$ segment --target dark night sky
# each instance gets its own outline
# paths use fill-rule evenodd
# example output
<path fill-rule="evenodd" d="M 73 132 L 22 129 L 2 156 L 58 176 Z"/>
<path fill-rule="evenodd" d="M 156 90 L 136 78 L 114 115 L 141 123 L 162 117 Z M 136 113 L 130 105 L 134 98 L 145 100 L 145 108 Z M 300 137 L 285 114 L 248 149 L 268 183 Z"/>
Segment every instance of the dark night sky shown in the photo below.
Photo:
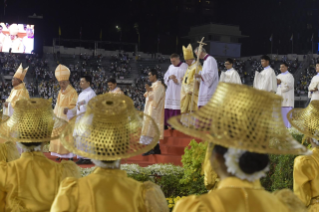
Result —
<path fill-rule="evenodd" d="M 82 40 L 99 40 L 100 31 L 103 30 L 103 40 L 112 41 L 119 41 L 120 35 L 115 28 L 116 24 L 122 28 L 122 42 L 137 42 L 137 35 L 133 25 L 138 22 L 141 36 L 141 43 L 142 51 L 155 52 L 157 47 L 158 34 L 161 38 L 160 47 L 161 52 L 166 54 L 175 51 L 175 42 L 171 38 L 178 34 L 180 37 L 186 35 L 178 30 L 178 23 L 188 24 L 182 22 L 184 19 L 174 14 L 176 6 L 180 0 L 125 0 L 109 1 L 57 0 L 7 0 L 6 16 L 4 17 L 2 12 L 0 14 L 0 18 L 8 22 L 11 20 L 24 21 L 27 16 L 35 13 L 44 15 L 43 26 L 43 35 L 46 45 L 52 45 L 52 37 L 58 37 L 58 29 L 60 25 L 62 33 L 61 38 L 71 38 L 78 39 L 80 36 L 80 30 L 82 26 Z M 308 38 L 313 32 L 304 32 L 300 26 L 297 30 L 298 23 L 302 26 L 306 26 L 306 21 L 302 19 L 303 15 L 298 13 L 296 16 L 293 11 L 304 11 L 299 7 L 305 5 L 303 2 L 311 0 L 270 0 L 266 1 L 262 0 L 223 0 L 215 0 L 214 5 L 214 14 L 212 17 L 199 21 L 198 25 L 211 22 L 228 24 L 239 25 L 243 34 L 250 36 L 250 38 L 242 39 L 242 51 L 243 55 L 252 55 L 257 54 L 270 53 L 270 46 L 269 37 L 274 32 L 274 53 L 278 48 L 280 53 L 288 53 L 290 49 L 289 39 L 292 33 L 296 33 L 295 35 L 296 39 Z M 299 48 L 300 53 L 306 48 L 300 44 L 300 48 L 296 41 L 296 52 Z M 180 40 L 178 48 L 183 44 L 187 44 L 188 40 Z M 3 1 L 0 4 L 0 10 L 3 11 Z M 288 14 L 288 16 L 282 16 L 282 14 Z M 292 17 L 298 17 L 295 21 Z"/>

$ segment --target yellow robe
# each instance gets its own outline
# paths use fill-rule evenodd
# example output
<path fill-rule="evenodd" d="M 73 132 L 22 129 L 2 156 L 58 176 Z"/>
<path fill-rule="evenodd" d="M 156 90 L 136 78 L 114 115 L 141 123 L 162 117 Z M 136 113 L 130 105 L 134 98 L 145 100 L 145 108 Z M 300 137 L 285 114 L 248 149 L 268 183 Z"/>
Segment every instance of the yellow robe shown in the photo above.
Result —
<path fill-rule="evenodd" d="M 314 212 L 319 210 L 319 153 L 319 147 L 313 149 L 313 155 L 301 156 L 297 157 L 294 162 L 294 170 L 293 174 L 294 182 L 294 192 L 302 201 L 308 208 L 308 211 Z M 314 203 L 318 198 L 318 203 Z"/>
<path fill-rule="evenodd" d="M 168 212 L 168 208 L 166 200 L 161 190 L 156 184 L 149 182 L 140 182 L 128 177 L 125 171 L 113 169 L 106 169 L 98 167 L 89 175 L 80 179 L 68 178 L 62 182 L 58 193 L 51 208 L 51 212 L 59 212 L 66 211 L 70 212 L 74 211 L 81 212 L 100 212 L 104 211 L 117 212 Z"/>
<path fill-rule="evenodd" d="M 152 117 L 156 123 L 159 128 L 160 132 L 160 139 L 163 139 L 164 135 L 164 112 L 165 92 L 165 88 L 163 84 L 159 81 L 152 83 L 152 91 L 144 93 L 144 97 L 146 98 L 144 113 Z M 147 119 L 144 119 L 142 131 L 142 136 L 154 137 L 155 132 L 151 126 L 152 125 L 148 122 L 151 120 Z"/>
<path fill-rule="evenodd" d="M 58 96 L 55 108 L 54 109 L 54 113 L 57 117 L 65 120 L 68 121 L 67 115 L 64 114 L 64 110 L 65 108 L 69 108 L 69 110 L 76 109 L 76 105 L 78 97 L 78 95 L 75 89 L 70 85 L 69 84 L 64 92 L 63 93 L 60 89 Z M 55 139 L 57 140 L 52 140 L 50 143 L 50 152 L 52 152 L 57 153 L 62 155 L 65 154 L 69 154 L 69 151 L 64 148 L 60 141 L 60 139 Z"/>
<path fill-rule="evenodd" d="M 191 103 L 192 95 L 187 93 L 189 92 L 193 92 L 194 82 L 194 77 L 196 70 L 196 66 L 197 62 L 194 60 L 193 64 L 190 66 L 188 68 L 183 78 L 183 80 L 181 90 L 181 113 L 186 113 L 190 112 L 191 108 Z M 194 96 L 193 103 L 193 111 L 196 111 L 198 107 L 197 105 L 198 99 L 199 83 L 196 81 Z M 202 71 L 202 67 L 199 63 L 198 67 L 198 71 Z"/>
<path fill-rule="evenodd" d="M 70 161 L 63 161 L 60 163 L 56 163 L 46 158 L 42 152 L 26 152 L 21 154 L 21 158 L 8 163 L 1 161 L 0 164 L 0 212 L 19 211 L 49 211 L 56 195 L 61 181 L 67 177 L 79 177 L 79 171 L 76 164 Z"/>
<path fill-rule="evenodd" d="M 28 90 L 26 88 L 24 83 L 20 83 L 20 84 L 12 88 L 10 95 L 6 101 L 7 103 L 8 101 L 13 109 L 14 109 L 16 102 L 21 99 L 30 99 Z M 9 105 L 7 109 L 6 108 L 6 113 L 4 115 L 10 116 L 13 114 L 9 114 Z"/>
<path fill-rule="evenodd" d="M 252 183 L 247 181 L 241 180 L 232 176 L 221 181 L 218 186 L 217 190 L 212 190 L 207 194 L 199 196 L 193 195 L 179 200 L 174 208 L 173 212 L 210 212 L 214 211 L 219 212 L 258 212 L 282 212 L 303 211 L 298 209 L 295 207 L 296 210 L 290 210 L 290 207 L 279 197 L 269 192 L 265 191 L 261 185 L 259 180 Z M 293 192 L 287 193 L 290 194 L 288 199 L 294 199 Z M 295 198 L 298 203 L 298 199 L 296 196 Z"/>
<path fill-rule="evenodd" d="M 0 161 L 2 161 L 9 162 L 18 159 L 20 156 L 15 142 L 8 141 L 4 143 L 0 143 Z"/>

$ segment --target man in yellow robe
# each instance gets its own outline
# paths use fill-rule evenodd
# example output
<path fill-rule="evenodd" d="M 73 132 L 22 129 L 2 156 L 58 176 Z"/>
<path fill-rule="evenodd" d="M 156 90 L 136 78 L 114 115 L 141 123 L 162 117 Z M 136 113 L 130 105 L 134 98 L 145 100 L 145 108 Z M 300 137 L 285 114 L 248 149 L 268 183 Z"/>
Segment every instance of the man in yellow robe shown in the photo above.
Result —
<path fill-rule="evenodd" d="M 182 81 L 181 96 L 181 114 L 190 112 L 192 107 L 192 111 L 196 111 L 198 107 L 197 106 L 198 98 L 199 82 L 195 80 L 194 75 L 200 71 L 202 70 L 202 66 L 194 59 L 193 50 L 191 44 L 189 44 L 186 49 L 183 45 L 183 51 L 185 62 L 187 63 L 188 67 L 188 68 L 184 76 Z M 192 101 L 192 97 L 194 91 L 193 102 Z"/>
<path fill-rule="evenodd" d="M 12 79 L 12 84 L 13 88 L 11 91 L 10 95 L 6 101 L 4 105 L 4 115 L 11 116 L 15 107 L 16 102 L 21 99 L 27 99 L 31 98 L 29 96 L 28 90 L 27 90 L 23 81 L 27 72 L 28 68 L 24 69 L 23 70 L 22 65 L 21 63 L 18 69 Z"/>
<path fill-rule="evenodd" d="M 51 101 L 47 100 L 34 98 L 29 100 L 20 100 L 17 105 L 13 115 L 8 122 L 2 122 L 0 125 L 0 136 L 15 136 L 7 139 L 13 140 L 18 143 L 24 151 L 19 159 L 10 162 L 0 161 L 0 211 L 49 211 L 56 195 L 61 181 L 68 177 L 80 177 L 80 173 L 75 163 L 71 161 L 64 161 L 57 163 L 45 157 L 41 150 L 43 144 L 51 139 L 51 135 L 58 136 L 61 131 L 56 129 L 62 128 L 68 123 L 63 120 L 57 119 L 53 114 Z M 55 120 L 54 124 L 51 120 Z M 53 124 L 55 129 L 52 129 Z"/>
<path fill-rule="evenodd" d="M 59 118 L 69 121 L 72 117 L 76 115 L 76 106 L 78 95 L 76 91 L 72 86 L 69 81 L 70 75 L 70 70 L 66 66 L 59 64 L 55 71 L 55 75 L 60 85 L 60 89 L 57 100 L 56 105 L 54 109 L 54 114 Z M 51 155 L 59 157 L 56 159 L 59 160 L 62 158 L 68 158 L 72 161 L 74 155 L 64 148 L 59 139 L 50 141 L 50 149 Z"/>
<path fill-rule="evenodd" d="M 159 132 L 156 122 L 150 117 L 135 111 L 133 100 L 124 95 L 104 94 L 92 98 L 84 115 L 80 115 L 70 121 L 63 134 L 60 138 L 63 145 L 75 154 L 92 159 L 92 161 L 97 167 L 94 172 L 87 176 L 80 179 L 70 178 L 65 179 L 61 184 L 59 191 L 51 208 L 51 212 L 59 212 L 63 211 L 74 212 L 95 212 L 99 211 L 122 212 L 134 211 L 143 212 L 168 212 L 168 207 L 164 195 L 159 186 L 151 182 L 140 182 L 128 177 L 126 172 L 120 169 L 120 160 L 140 154 L 149 150 L 157 144 L 159 137 Z M 143 124 L 143 116 L 149 120 L 150 128 L 153 128 L 155 133 L 152 141 L 147 145 L 143 145 L 139 144 L 139 140 L 140 130 Z M 78 133 L 70 140 L 69 135 L 74 135 L 74 131 Z"/>
<path fill-rule="evenodd" d="M 9 52 L 11 47 L 11 52 L 14 53 L 23 53 L 24 51 L 24 47 L 22 41 L 22 39 L 17 36 L 19 31 L 19 26 L 16 24 L 12 24 L 11 26 L 10 24 L 9 31 L 10 35 L 6 36 L 4 39 L 2 50 L 2 52 Z"/>
<path fill-rule="evenodd" d="M 155 120 L 158 127 L 160 131 L 160 139 L 163 139 L 164 135 L 164 110 L 165 92 L 165 88 L 161 81 L 158 80 L 158 75 L 157 71 L 153 69 L 148 74 L 150 82 L 153 82 L 151 87 L 146 83 L 146 93 L 143 95 L 146 99 L 144 113 L 150 116 Z M 140 141 L 142 144 L 147 145 L 151 142 L 155 134 L 154 129 L 150 127 L 149 119 L 145 118 L 143 123 L 142 134 Z M 159 141 L 155 148 L 144 154 L 144 156 L 151 154 L 159 154 L 161 153 L 159 145 Z"/>

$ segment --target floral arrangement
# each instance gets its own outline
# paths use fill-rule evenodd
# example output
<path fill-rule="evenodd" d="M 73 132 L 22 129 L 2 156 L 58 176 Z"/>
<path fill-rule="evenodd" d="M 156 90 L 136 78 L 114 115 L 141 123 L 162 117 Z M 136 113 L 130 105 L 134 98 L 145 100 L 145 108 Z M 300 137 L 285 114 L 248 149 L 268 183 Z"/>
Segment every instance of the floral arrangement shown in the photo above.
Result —
<path fill-rule="evenodd" d="M 185 198 L 187 196 L 181 196 L 183 197 L 178 196 L 176 197 L 170 198 L 166 198 L 169 209 L 172 210 L 175 205 L 176 204 L 178 200 Z"/>

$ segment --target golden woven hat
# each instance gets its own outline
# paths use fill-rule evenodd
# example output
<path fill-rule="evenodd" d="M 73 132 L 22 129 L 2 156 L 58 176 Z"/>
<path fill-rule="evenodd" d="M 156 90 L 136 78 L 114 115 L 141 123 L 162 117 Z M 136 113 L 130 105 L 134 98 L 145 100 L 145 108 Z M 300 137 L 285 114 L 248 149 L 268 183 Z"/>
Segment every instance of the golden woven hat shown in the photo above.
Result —
<path fill-rule="evenodd" d="M 60 134 L 67 124 L 67 122 L 63 120 L 56 117 L 53 112 L 52 108 L 52 104 L 51 100 L 47 100 L 38 98 L 33 98 L 29 99 L 24 99 L 17 101 L 14 110 L 13 114 L 10 118 L 5 121 L 2 121 L 0 125 L 0 137 L 8 140 L 28 143 L 31 142 L 44 142 L 56 139 L 60 136 Z"/>
<path fill-rule="evenodd" d="M 182 132 L 222 146 L 236 148 L 258 153 L 281 154 L 304 154 L 309 152 L 303 145 L 294 140 L 286 128 L 282 119 L 281 108 L 282 97 L 265 91 L 259 90 L 243 85 L 227 83 L 219 83 L 219 84 L 212 98 L 204 107 L 193 113 L 182 116 L 182 122 L 180 116 L 171 118 L 168 122 L 176 129 Z"/>
<path fill-rule="evenodd" d="M 302 109 L 300 108 L 296 108 L 291 110 L 287 115 L 287 117 L 292 126 L 298 130 L 305 135 L 312 138 L 319 140 L 319 100 L 312 100 L 308 106 L 308 107 Z"/>
<path fill-rule="evenodd" d="M 69 124 L 62 133 L 60 139 L 64 147 L 72 153 L 88 158 L 99 160 L 117 160 L 141 154 L 150 150 L 156 145 L 159 140 L 159 130 L 154 120 L 149 116 L 135 110 L 132 99 L 124 95 L 119 95 L 108 93 L 107 94 L 99 95 L 91 99 L 88 104 L 86 112 L 75 117 L 69 121 Z M 150 127 L 154 129 L 154 137 L 149 145 L 140 144 L 140 140 L 143 124 L 143 120 L 150 123 Z"/>

